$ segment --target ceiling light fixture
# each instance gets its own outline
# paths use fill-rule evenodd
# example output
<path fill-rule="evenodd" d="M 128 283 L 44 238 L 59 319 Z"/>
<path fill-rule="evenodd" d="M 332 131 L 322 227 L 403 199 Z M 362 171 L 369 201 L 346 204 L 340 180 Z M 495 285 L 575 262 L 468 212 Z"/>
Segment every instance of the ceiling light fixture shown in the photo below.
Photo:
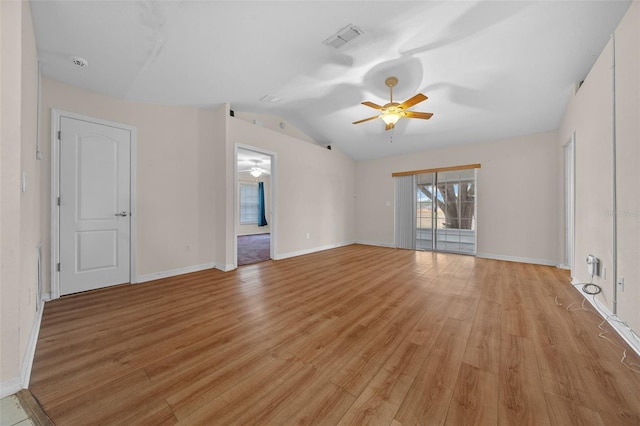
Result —
<path fill-rule="evenodd" d="M 250 171 L 250 174 L 255 178 L 259 177 L 262 173 L 262 169 L 258 167 L 252 167 Z"/>
<path fill-rule="evenodd" d="M 425 95 L 419 93 L 415 95 L 401 104 L 393 101 L 393 87 L 397 85 L 398 79 L 392 76 L 385 79 L 385 84 L 389 87 L 390 93 L 390 102 L 382 106 L 376 104 L 368 101 L 361 103 L 364 105 L 375 109 L 381 111 L 381 114 L 354 122 L 352 124 L 358 124 L 378 118 L 382 119 L 385 124 L 385 130 L 393 129 L 395 125 L 400 119 L 405 117 L 410 118 L 429 119 L 434 113 L 428 113 L 411 111 L 407 111 L 408 108 L 427 99 Z"/>
<path fill-rule="evenodd" d="M 337 49 L 365 32 L 353 24 L 349 24 L 330 37 L 323 41 L 324 44 L 331 46 Z"/>
<path fill-rule="evenodd" d="M 386 125 L 390 125 L 394 126 L 399 120 L 401 118 L 404 116 L 403 112 L 399 111 L 393 110 L 390 108 L 382 114 L 380 118 L 384 121 Z"/>
<path fill-rule="evenodd" d="M 80 57 L 74 56 L 70 58 L 74 65 L 81 67 L 87 67 L 88 65 L 88 61 L 85 59 Z"/>

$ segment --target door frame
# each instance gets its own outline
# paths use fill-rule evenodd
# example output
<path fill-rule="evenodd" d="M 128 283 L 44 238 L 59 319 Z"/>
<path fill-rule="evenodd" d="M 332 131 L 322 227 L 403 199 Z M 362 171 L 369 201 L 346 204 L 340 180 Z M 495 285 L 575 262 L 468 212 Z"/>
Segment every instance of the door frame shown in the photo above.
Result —
<path fill-rule="evenodd" d="M 271 210 L 270 221 L 270 256 L 272 260 L 277 260 L 275 250 L 277 239 L 277 198 L 276 194 L 277 180 L 277 153 L 253 146 L 237 143 L 235 143 L 234 152 L 234 163 L 233 167 L 234 173 L 234 182 L 233 227 L 234 231 L 233 236 L 233 261 L 234 269 L 238 268 L 237 253 L 238 225 L 238 193 L 239 189 L 237 159 L 239 149 L 251 151 L 265 155 L 269 155 L 271 158 L 270 192 L 270 204 Z"/>
<path fill-rule="evenodd" d="M 60 224 L 59 207 L 57 202 L 60 191 L 60 141 L 58 137 L 62 117 L 74 119 L 130 131 L 131 136 L 130 147 L 130 250 L 129 280 L 132 284 L 137 282 L 136 269 L 137 225 L 136 191 L 137 161 L 136 155 L 137 151 L 137 127 L 89 116 L 52 108 L 51 115 L 51 198 L 50 202 L 51 210 L 51 243 L 50 247 L 51 253 L 50 267 L 51 281 L 51 299 L 56 299 L 60 297 L 60 291 L 59 272 L 56 268 L 60 258 Z"/>
<path fill-rule="evenodd" d="M 564 248 L 562 268 L 571 270 L 571 276 L 575 277 L 575 206 L 576 202 L 575 197 L 576 192 L 575 188 L 576 154 L 576 135 L 574 131 L 570 138 L 563 147 L 564 154 L 563 158 L 564 162 L 564 205 L 565 209 L 564 214 Z"/>
<path fill-rule="evenodd" d="M 437 213 L 438 208 L 435 199 L 431 201 L 432 210 L 431 229 L 431 249 L 422 249 L 422 251 L 427 251 L 465 255 L 477 256 L 478 252 L 478 173 L 479 167 L 475 167 L 470 170 L 473 170 L 474 196 L 474 217 L 475 221 L 474 244 L 474 248 L 473 252 L 464 252 L 452 250 L 442 250 L 437 248 L 438 242 Z M 437 188 L 439 174 L 451 170 L 444 170 L 440 171 L 430 171 L 422 174 L 433 174 L 432 185 Z M 418 182 L 414 179 L 414 204 L 417 203 L 417 188 Z M 439 190 L 435 189 L 436 198 Z M 457 180 L 458 184 L 460 183 L 460 179 Z M 459 210 L 459 200 L 457 200 Z M 417 210 L 415 206 L 413 210 Z M 413 176 L 420 176 L 417 174 Z M 417 233 L 415 238 L 417 240 Z M 417 246 L 417 241 L 415 245 Z"/>

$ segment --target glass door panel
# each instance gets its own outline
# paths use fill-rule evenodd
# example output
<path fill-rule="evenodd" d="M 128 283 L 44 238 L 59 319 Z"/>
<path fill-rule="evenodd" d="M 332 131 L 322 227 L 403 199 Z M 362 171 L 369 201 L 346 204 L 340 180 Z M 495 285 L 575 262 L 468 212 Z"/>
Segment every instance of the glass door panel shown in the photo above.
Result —
<path fill-rule="evenodd" d="M 475 201 L 476 175 L 474 168 L 469 170 L 450 171 L 418 175 L 416 182 L 417 211 L 416 238 L 416 249 L 431 250 L 461 253 L 476 254 L 476 205 Z"/>
<path fill-rule="evenodd" d="M 433 250 L 433 232 L 435 216 L 434 208 L 433 195 L 435 192 L 435 173 L 424 174 L 418 175 L 416 181 L 417 212 L 416 235 L 416 248 L 419 250 Z"/>

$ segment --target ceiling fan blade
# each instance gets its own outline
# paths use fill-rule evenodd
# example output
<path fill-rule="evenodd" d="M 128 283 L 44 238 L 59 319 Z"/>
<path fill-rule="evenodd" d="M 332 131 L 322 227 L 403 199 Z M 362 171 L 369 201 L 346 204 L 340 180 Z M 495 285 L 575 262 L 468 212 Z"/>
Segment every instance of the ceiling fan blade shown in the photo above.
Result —
<path fill-rule="evenodd" d="M 433 113 L 418 112 L 410 111 L 406 111 L 405 113 L 405 117 L 410 118 L 430 119 L 433 115 Z"/>
<path fill-rule="evenodd" d="M 390 123 L 386 125 L 385 130 L 389 130 L 394 128 L 395 125 L 392 123 Z"/>
<path fill-rule="evenodd" d="M 375 116 L 354 122 L 351 124 L 357 124 L 361 123 L 375 119 L 376 119 L 380 116 Z"/>
<path fill-rule="evenodd" d="M 425 95 L 419 93 L 404 102 L 405 103 L 400 104 L 398 108 L 405 109 L 405 110 L 416 104 L 428 99 Z"/>
<path fill-rule="evenodd" d="M 372 102 L 366 101 L 361 103 L 364 104 L 362 105 L 368 106 L 372 108 L 380 110 L 384 108 L 383 107 Z"/>

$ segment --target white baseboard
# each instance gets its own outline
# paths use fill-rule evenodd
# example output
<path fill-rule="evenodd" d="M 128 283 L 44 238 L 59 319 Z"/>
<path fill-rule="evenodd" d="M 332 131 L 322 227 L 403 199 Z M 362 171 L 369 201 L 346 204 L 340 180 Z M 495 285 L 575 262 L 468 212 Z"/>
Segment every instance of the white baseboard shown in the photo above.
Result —
<path fill-rule="evenodd" d="M 44 301 L 40 301 L 35 316 L 31 331 L 29 337 L 25 354 L 24 355 L 20 376 L 4 382 L 0 382 L 0 399 L 16 393 L 22 389 L 27 389 L 29 384 L 33 364 L 38 337 L 40 329 L 44 305 Z"/>
<path fill-rule="evenodd" d="M 611 321 L 607 319 L 615 315 L 604 305 L 598 304 L 595 297 L 590 298 L 577 287 L 576 288 L 585 298 L 607 322 L 639 356 L 640 354 L 640 341 L 630 332 L 631 328 L 620 322 L 622 319 L 618 317 L 618 321 Z M 580 284 L 573 279 L 572 281 L 572 285 L 576 286 Z"/>
<path fill-rule="evenodd" d="M 233 270 L 237 268 L 232 264 L 215 264 L 215 268 L 224 272 L 228 272 Z"/>
<path fill-rule="evenodd" d="M 355 243 L 358 244 L 373 246 L 383 247 L 388 248 L 396 248 L 395 244 L 368 241 L 357 240 Z"/>
<path fill-rule="evenodd" d="M 483 258 L 516 262 L 525 263 L 535 264 L 549 266 L 556 266 L 557 262 L 551 260 L 530 258 L 522 257 L 510 256 L 494 254 L 484 253 L 477 253 L 475 257 Z"/>
<path fill-rule="evenodd" d="M 137 283 L 141 283 L 145 282 L 159 279 L 166 278 L 189 273 L 196 272 L 217 267 L 216 263 L 208 263 L 206 264 L 196 265 L 188 267 L 175 269 L 171 270 L 148 274 L 142 275 L 137 277 Z"/>
<path fill-rule="evenodd" d="M 344 242 L 327 245 L 298 251 L 280 254 L 275 256 L 274 260 L 281 260 L 285 259 L 318 252 L 327 250 L 347 246 L 355 243 L 352 241 L 348 242 Z"/>
<path fill-rule="evenodd" d="M 24 356 L 21 374 L 21 383 L 23 388 L 27 389 L 29 385 L 35 353 L 37 343 L 45 304 L 44 301 L 38 301 L 39 305 L 35 315 L 35 317 L 32 328 L 30 333 L 26 351 Z"/>

